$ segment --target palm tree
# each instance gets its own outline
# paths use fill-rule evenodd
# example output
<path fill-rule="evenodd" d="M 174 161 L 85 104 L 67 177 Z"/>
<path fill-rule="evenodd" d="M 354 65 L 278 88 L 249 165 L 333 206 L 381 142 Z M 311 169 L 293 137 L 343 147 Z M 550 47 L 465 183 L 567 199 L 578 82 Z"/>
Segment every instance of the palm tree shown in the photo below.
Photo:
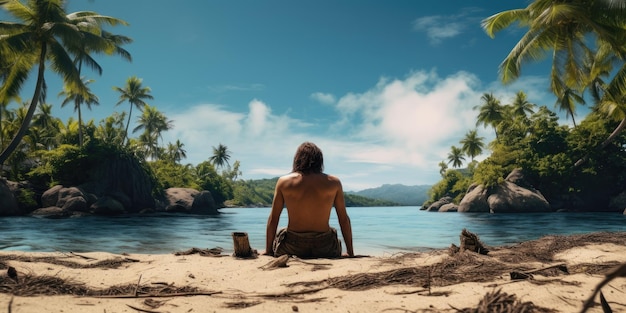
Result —
<path fill-rule="evenodd" d="M 617 1 L 573 0 L 568 1 L 536 0 L 526 8 L 506 11 L 494 15 L 482 21 L 482 26 L 489 36 L 494 37 L 495 33 L 508 27 L 516 22 L 529 29 L 500 65 L 501 81 L 508 83 L 518 78 L 521 73 L 521 66 L 525 63 L 543 58 L 546 52 L 552 52 L 552 66 L 550 75 L 552 91 L 573 118 L 572 101 L 566 97 L 571 96 L 573 101 L 577 98 L 573 95 L 580 95 L 586 88 L 590 88 L 592 96 L 600 85 L 597 78 L 610 72 L 611 63 L 597 64 L 594 71 L 590 61 L 592 55 L 612 55 L 621 60 L 626 59 L 626 5 Z M 616 71 L 612 80 L 603 90 L 604 94 L 599 104 L 610 117 L 622 121 L 602 144 L 601 148 L 609 144 L 626 126 L 626 107 L 624 95 L 626 92 L 626 65 L 622 62 L 622 67 Z M 576 167 L 584 162 L 586 157 L 576 162 Z"/>
<path fill-rule="evenodd" d="M 447 157 L 448 159 L 448 164 L 452 163 L 453 168 L 458 168 L 462 165 L 465 160 L 462 149 L 459 148 L 455 146 L 451 146 L 451 152 L 449 152 Z"/>
<path fill-rule="evenodd" d="M 184 145 L 184 144 L 179 141 L 181 140 L 176 140 L 175 144 L 169 143 L 167 149 L 167 153 L 169 158 L 176 163 L 180 162 L 182 159 L 187 157 L 186 152 L 187 151 L 183 149 Z"/>
<path fill-rule="evenodd" d="M 535 104 L 528 102 L 526 94 L 522 91 L 518 91 L 511 106 L 513 107 L 511 112 L 513 116 L 523 118 L 521 119 L 526 119 L 528 115 L 530 115 L 534 113 Z"/>
<path fill-rule="evenodd" d="M 59 93 L 59 96 L 65 96 L 65 97 L 61 105 L 63 107 L 70 102 L 74 102 L 74 111 L 78 113 L 79 133 L 79 147 L 80 145 L 82 148 L 83 142 L 82 115 L 81 110 L 81 104 L 86 104 L 88 109 L 91 109 L 92 104 L 99 105 L 99 98 L 88 89 L 86 95 L 83 93 L 77 93 L 67 85 L 64 86 L 64 90 Z M 83 83 L 86 86 L 94 80 L 84 80 Z"/>
<path fill-rule="evenodd" d="M 576 90 L 581 90 L 584 86 L 582 71 L 584 66 L 581 52 L 591 51 L 588 34 L 594 34 L 597 39 L 610 45 L 614 51 L 622 51 L 625 15 L 622 8 L 610 6 L 605 1 L 585 0 L 557 1 L 550 0 L 534 0 L 526 8 L 504 11 L 493 15 L 482 21 L 482 27 L 491 38 L 495 37 L 495 33 L 504 29 L 517 22 L 521 26 L 528 27 L 528 30 L 500 65 L 500 74 L 503 82 L 508 83 L 520 77 L 522 63 L 529 61 L 541 59 L 552 50 L 551 87 L 554 93 L 558 95 L 560 86 L 556 81 L 561 80 L 566 86 Z"/>
<path fill-rule="evenodd" d="M 576 103 L 585 104 L 584 98 L 576 91 L 569 88 L 564 88 L 561 94 L 557 95 L 557 99 L 555 105 L 560 111 L 565 111 L 567 116 L 569 116 L 572 120 L 574 127 L 576 127 L 575 117 L 576 113 Z"/>
<path fill-rule="evenodd" d="M 54 146 L 56 142 L 55 138 L 58 132 L 58 119 L 52 115 L 52 105 L 44 103 L 41 103 L 38 112 L 35 113 L 32 120 L 31 127 L 32 129 L 37 130 L 40 140 L 38 140 L 46 149 L 50 149 Z M 26 136 L 32 135 L 36 131 L 28 131 Z"/>
<path fill-rule="evenodd" d="M 481 154 L 485 146 L 483 141 L 485 137 L 479 137 L 475 129 L 467 132 L 464 139 L 459 142 L 462 144 L 461 151 L 471 158 L 471 161 L 473 161 L 475 156 L 477 156 Z"/>
<path fill-rule="evenodd" d="M 446 170 L 447 172 L 448 167 L 448 163 L 444 162 L 446 161 L 440 161 L 438 165 L 440 169 L 439 172 L 442 177 L 444 177 Z"/>
<path fill-rule="evenodd" d="M 169 130 L 173 127 L 172 121 L 168 120 L 166 116 L 157 110 L 157 108 L 146 105 L 138 121 L 138 126 L 133 129 L 133 133 L 143 129 L 145 133 L 141 134 L 142 142 L 146 143 L 146 150 L 150 156 L 155 157 L 159 154 L 157 152 L 158 148 L 158 139 L 162 139 L 162 132 Z"/>
<path fill-rule="evenodd" d="M 106 118 L 101 121 L 96 129 L 95 134 L 96 137 L 105 142 L 108 142 L 117 145 L 121 145 L 124 139 L 124 129 L 125 112 L 119 113 L 115 111 L 112 115 Z"/>
<path fill-rule="evenodd" d="M 228 150 L 227 146 L 224 145 L 220 143 L 217 148 L 213 146 L 213 156 L 210 157 L 209 161 L 215 166 L 219 168 L 222 168 L 225 164 L 229 165 L 230 153 Z"/>
<path fill-rule="evenodd" d="M 24 23 L 0 22 L 0 44 L 2 52 L 11 51 L 7 54 L 9 60 L 15 64 L 6 76 L 5 83 L 0 91 L 0 98 L 5 100 L 17 96 L 31 69 L 37 63 L 38 69 L 34 92 L 26 115 L 17 133 L 5 150 L 0 153 L 0 164 L 2 164 L 17 147 L 27 130 L 39 102 L 43 102 L 46 93 L 41 91 L 45 84 L 45 77 L 46 61 L 50 61 L 51 67 L 62 76 L 64 83 L 79 92 L 87 92 L 81 80 L 79 72 L 73 63 L 70 55 L 74 51 L 74 47 L 84 45 L 87 34 L 91 31 L 76 27 L 77 23 L 103 19 L 103 17 L 93 12 L 76 12 L 69 15 L 65 13 L 65 0 L 30 0 L 25 4 L 17 0 L 4 0 L 0 4 L 8 13 Z"/>
<path fill-rule="evenodd" d="M 484 127 L 493 126 L 496 138 L 498 138 L 497 126 L 504 118 L 505 114 L 504 109 L 499 99 L 495 97 L 492 93 L 484 93 L 481 98 L 482 102 L 482 105 L 473 107 L 475 109 L 479 109 L 479 113 L 477 117 L 477 121 L 476 126 L 483 125 Z"/>
<path fill-rule="evenodd" d="M 133 107 L 137 107 L 140 111 L 148 104 L 143 100 L 148 99 L 153 99 L 153 96 L 150 94 L 151 90 L 149 87 L 142 87 L 142 80 L 136 77 L 137 76 L 133 76 L 127 79 L 126 84 L 123 88 L 119 87 L 112 87 L 121 94 L 116 106 L 126 101 L 128 101 L 130 105 L 128 120 L 126 126 L 124 134 L 124 138 L 128 140 L 128 129 L 132 115 L 132 111 Z"/>

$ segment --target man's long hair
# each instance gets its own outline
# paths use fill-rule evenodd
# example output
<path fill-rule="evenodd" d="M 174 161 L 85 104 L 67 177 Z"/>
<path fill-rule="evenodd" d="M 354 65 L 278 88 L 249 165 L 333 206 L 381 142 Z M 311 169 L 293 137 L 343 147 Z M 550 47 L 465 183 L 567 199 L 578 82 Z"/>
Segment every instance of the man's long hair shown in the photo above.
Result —
<path fill-rule="evenodd" d="M 292 172 L 297 172 L 302 174 L 319 173 L 323 173 L 323 155 L 321 150 L 314 143 L 308 142 L 303 142 L 298 148 L 294 156 Z"/>

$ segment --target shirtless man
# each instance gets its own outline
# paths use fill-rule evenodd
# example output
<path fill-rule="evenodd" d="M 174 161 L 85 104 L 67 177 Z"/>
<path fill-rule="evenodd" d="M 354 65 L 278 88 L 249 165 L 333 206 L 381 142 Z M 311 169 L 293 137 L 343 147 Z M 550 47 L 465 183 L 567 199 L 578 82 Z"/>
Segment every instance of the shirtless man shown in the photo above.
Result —
<path fill-rule="evenodd" d="M 278 179 L 275 190 L 271 212 L 268 219 L 266 234 L 266 254 L 276 256 L 287 254 L 305 258 L 314 258 L 318 257 L 333 258 L 341 256 L 342 248 L 335 229 L 329 226 L 330 213 L 334 205 L 348 256 L 354 256 L 352 240 L 352 233 L 350 220 L 346 209 L 342 185 L 337 177 L 323 173 L 323 157 L 322 152 L 314 143 L 305 142 L 298 147 L 294 157 L 292 173 L 283 176 Z M 281 213 L 286 205 L 288 215 L 288 227 L 276 233 Z"/>

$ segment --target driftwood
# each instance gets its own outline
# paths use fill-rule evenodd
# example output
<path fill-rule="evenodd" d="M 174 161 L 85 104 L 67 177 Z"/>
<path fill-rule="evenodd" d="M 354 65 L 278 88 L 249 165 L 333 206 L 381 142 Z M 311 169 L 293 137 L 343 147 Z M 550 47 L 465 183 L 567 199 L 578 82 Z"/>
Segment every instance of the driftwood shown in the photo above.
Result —
<path fill-rule="evenodd" d="M 223 249 L 219 247 L 214 248 L 210 249 L 202 249 L 194 247 L 184 251 L 175 252 L 174 255 L 178 256 L 185 255 L 198 254 L 201 256 L 216 257 L 220 257 L 225 255 L 221 255 Z"/>
<path fill-rule="evenodd" d="M 550 269 L 557 269 L 565 273 L 569 273 L 569 272 L 565 264 L 558 264 L 550 266 L 549 266 L 538 269 L 520 272 L 518 271 L 512 271 L 510 272 L 510 276 L 511 280 L 528 279 L 532 279 L 533 275 L 532 274 L 544 271 Z"/>
<path fill-rule="evenodd" d="M 279 257 L 260 267 L 261 269 L 266 270 L 270 270 L 282 267 L 287 267 L 287 263 L 289 259 L 289 255 L 283 255 Z"/>

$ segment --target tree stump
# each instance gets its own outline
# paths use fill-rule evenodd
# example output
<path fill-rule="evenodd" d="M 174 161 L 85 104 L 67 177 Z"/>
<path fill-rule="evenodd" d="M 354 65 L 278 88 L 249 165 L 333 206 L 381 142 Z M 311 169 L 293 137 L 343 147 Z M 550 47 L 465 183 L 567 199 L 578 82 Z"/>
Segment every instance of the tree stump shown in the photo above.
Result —
<path fill-rule="evenodd" d="M 247 233 L 243 232 L 233 232 L 232 235 L 234 246 L 234 252 L 235 250 L 234 256 L 242 258 L 247 258 L 254 257 L 254 253 L 250 245 Z"/>

